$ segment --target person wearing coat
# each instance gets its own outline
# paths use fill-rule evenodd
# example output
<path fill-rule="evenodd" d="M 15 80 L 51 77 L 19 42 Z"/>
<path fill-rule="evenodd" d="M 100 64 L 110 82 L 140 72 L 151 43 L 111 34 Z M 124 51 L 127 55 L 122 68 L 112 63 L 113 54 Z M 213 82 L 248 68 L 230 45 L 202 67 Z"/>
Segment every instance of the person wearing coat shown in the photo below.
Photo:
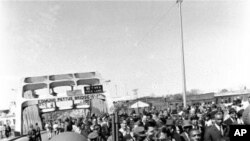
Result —
<path fill-rule="evenodd" d="M 189 136 L 190 135 L 188 135 L 190 130 L 192 129 L 192 125 L 190 121 L 191 120 L 184 120 L 183 123 L 183 131 L 184 129 L 183 133 L 181 133 L 180 137 L 181 135 L 181 140 L 184 141 L 190 141 Z"/>
<path fill-rule="evenodd" d="M 227 118 L 224 122 L 224 124 L 229 125 L 236 124 L 237 123 L 236 118 L 236 110 L 232 108 L 229 110 L 229 118 Z"/>
<path fill-rule="evenodd" d="M 205 130 L 204 141 L 227 141 L 229 138 L 226 137 L 224 132 L 225 128 L 222 125 L 223 121 L 223 117 L 222 113 L 216 113 L 214 117 L 215 119 L 215 123 L 209 128 L 207 128 L 206 132 Z"/>
<path fill-rule="evenodd" d="M 33 126 L 34 125 L 30 125 L 30 128 L 28 132 L 29 141 L 36 141 L 36 131 Z"/>

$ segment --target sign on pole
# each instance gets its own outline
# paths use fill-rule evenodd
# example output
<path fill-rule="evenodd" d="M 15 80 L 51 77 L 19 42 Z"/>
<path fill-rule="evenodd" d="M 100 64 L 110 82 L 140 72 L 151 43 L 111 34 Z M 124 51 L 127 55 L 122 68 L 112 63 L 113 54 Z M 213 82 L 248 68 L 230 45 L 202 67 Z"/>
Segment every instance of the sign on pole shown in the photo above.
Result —
<path fill-rule="evenodd" d="M 85 94 L 90 94 L 103 93 L 103 86 L 101 85 L 95 85 L 93 86 L 88 86 L 84 87 L 84 90 Z"/>

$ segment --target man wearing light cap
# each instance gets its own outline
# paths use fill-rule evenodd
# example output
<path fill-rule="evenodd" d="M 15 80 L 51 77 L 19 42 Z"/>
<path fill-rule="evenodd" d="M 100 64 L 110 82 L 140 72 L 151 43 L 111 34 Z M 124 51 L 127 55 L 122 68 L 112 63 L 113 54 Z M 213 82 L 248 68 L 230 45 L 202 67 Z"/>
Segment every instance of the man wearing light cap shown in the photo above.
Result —
<path fill-rule="evenodd" d="M 184 141 L 190 141 L 189 136 L 188 134 L 191 129 L 192 129 L 192 125 L 190 121 L 191 120 L 184 120 L 183 123 L 183 129 L 184 131 L 181 135 L 181 139 Z"/>

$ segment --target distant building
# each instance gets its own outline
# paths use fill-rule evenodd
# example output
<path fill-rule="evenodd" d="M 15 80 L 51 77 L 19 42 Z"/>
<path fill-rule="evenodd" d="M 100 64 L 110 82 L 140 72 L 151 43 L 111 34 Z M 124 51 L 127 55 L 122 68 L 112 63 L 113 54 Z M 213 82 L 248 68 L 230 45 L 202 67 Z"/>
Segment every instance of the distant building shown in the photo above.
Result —
<path fill-rule="evenodd" d="M 202 103 L 207 104 L 212 104 L 210 103 L 214 102 L 214 97 L 215 93 L 211 92 L 211 93 L 200 94 L 190 95 L 187 96 L 187 103 L 191 104 L 194 105 L 192 104 L 196 104 L 198 105 Z"/>
<path fill-rule="evenodd" d="M 249 95 L 250 97 L 250 90 L 248 90 L 244 89 L 244 90 L 235 91 L 231 92 L 227 92 L 221 93 L 223 92 L 217 93 L 215 95 L 215 102 L 217 103 L 221 103 L 223 101 L 225 103 L 232 103 L 233 101 L 233 100 L 237 99 L 237 98 L 242 100 L 243 102 L 246 101 L 247 101 L 248 97 Z"/>

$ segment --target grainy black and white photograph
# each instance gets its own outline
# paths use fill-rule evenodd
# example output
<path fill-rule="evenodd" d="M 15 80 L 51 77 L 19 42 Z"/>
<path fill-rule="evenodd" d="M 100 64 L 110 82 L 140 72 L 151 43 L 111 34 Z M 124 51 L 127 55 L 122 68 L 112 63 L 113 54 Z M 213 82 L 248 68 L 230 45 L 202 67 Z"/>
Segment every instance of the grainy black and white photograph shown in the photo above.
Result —
<path fill-rule="evenodd" d="M 250 136 L 250 23 L 250 0 L 244 0 L 0 0 L 0 98 L 0 140 L 9 141 L 170 141 L 247 141 Z"/>

